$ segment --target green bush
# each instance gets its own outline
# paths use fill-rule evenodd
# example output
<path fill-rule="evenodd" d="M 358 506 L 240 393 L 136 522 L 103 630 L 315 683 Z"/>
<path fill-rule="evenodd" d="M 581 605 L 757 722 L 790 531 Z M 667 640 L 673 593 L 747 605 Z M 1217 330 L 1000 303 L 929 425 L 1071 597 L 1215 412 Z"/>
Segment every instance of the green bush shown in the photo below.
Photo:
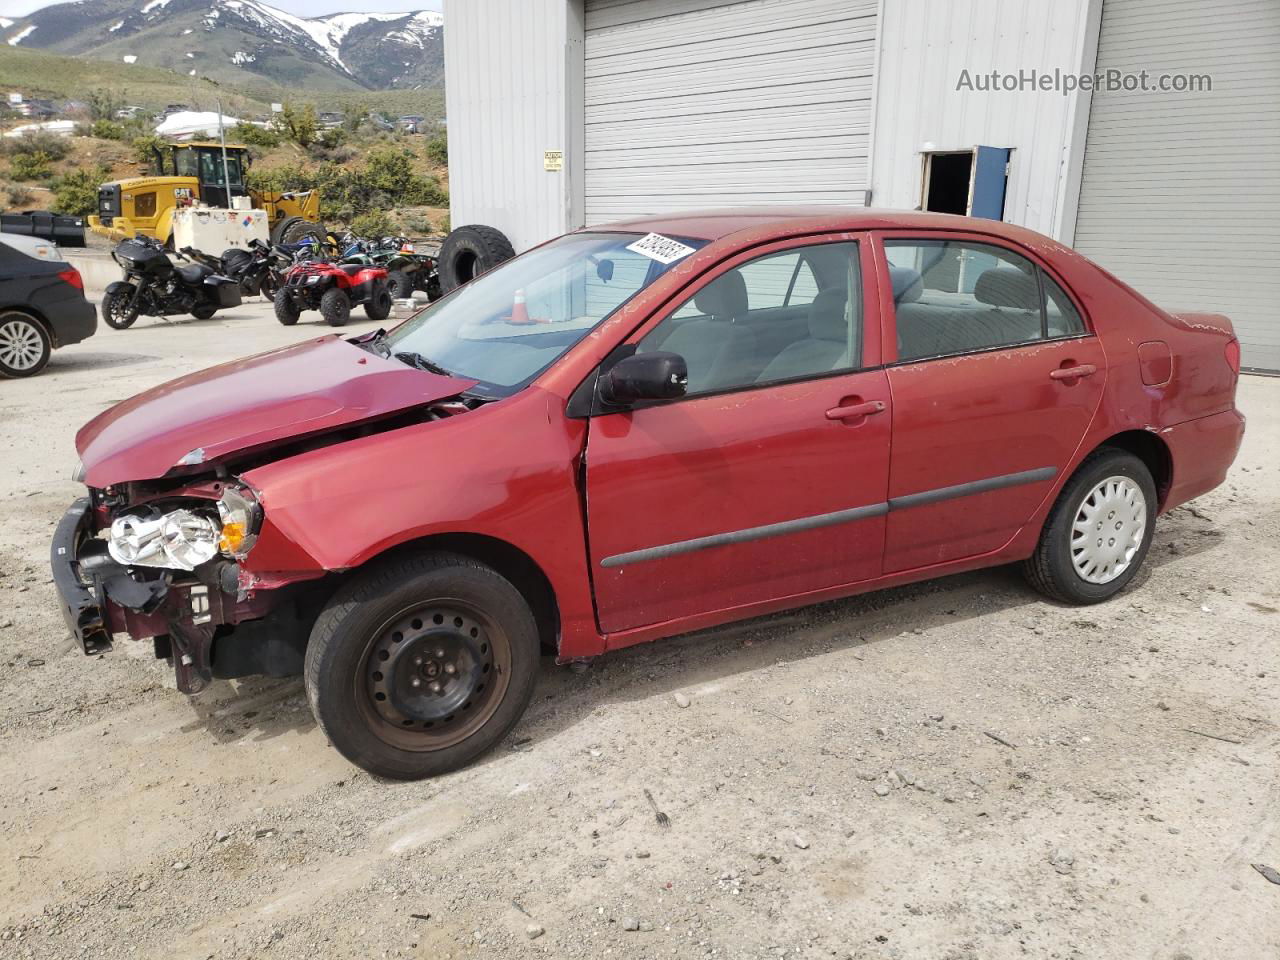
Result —
<path fill-rule="evenodd" d="M 86 98 L 90 119 L 94 121 L 114 120 L 116 112 L 125 106 L 123 95 L 114 93 L 105 89 L 97 89 L 90 92 Z"/>
<path fill-rule="evenodd" d="M 351 219 L 350 226 L 351 231 L 360 237 L 373 238 L 396 234 L 399 230 L 387 213 L 381 210 L 367 212 Z"/>
<path fill-rule="evenodd" d="M 171 167 L 171 146 L 162 138 L 153 134 L 148 134 L 134 138 L 132 142 L 134 160 L 152 175 L 164 175 Z M 156 170 L 154 150 L 159 150 L 163 159 L 164 169 Z"/>
<path fill-rule="evenodd" d="M 277 130 L 250 123 L 240 122 L 233 127 L 228 133 L 229 140 L 247 145 L 268 148 L 278 147 L 281 142 L 281 135 Z"/>
<path fill-rule="evenodd" d="M 447 132 L 442 132 L 431 138 L 426 145 L 426 155 L 428 159 L 440 166 L 448 166 Z"/>
<path fill-rule="evenodd" d="M 37 151 L 33 153 L 24 153 L 13 155 L 10 159 L 10 176 L 17 181 L 42 180 L 52 175 L 52 158 L 46 153 L 42 151 Z"/>
<path fill-rule="evenodd" d="M 18 137 L 8 137 L 0 139 L 0 152 L 11 157 L 41 154 L 50 161 L 62 160 L 70 153 L 71 145 L 67 138 L 44 130 L 29 131 Z"/>
<path fill-rule="evenodd" d="M 315 107 L 311 104 L 306 104 L 300 109 L 289 103 L 284 103 L 281 111 L 273 116 L 273 126 L 282 136 L 300 147 L 305 148 L 317 138 L 318 124 Z"/>
<path fill-rule="evenodd" d="M 95 167 L 77 169 L 55 179 L 52 184 L 55 211 L 63 214 L 83 216 L 94 213 L 97 209 L 98 187 L 110 176 L 110 168 L 100 165 Z"/>
<path fill-rule="evenodd" d="M 101 119 L 94 121 L 90 129 L 91 135 L 96 138 L 118 141 L 123 141 L 126 137 L 126 131 L 123 125 L 112 120 Z"/>
<path fill-rule="evenodd" d="M 23 185 L 14 183 L 4 185 L 4 194 L 9 208 L 16 209 L 22 209 L 30 203 L 34 196 L 31 189 Z"/>

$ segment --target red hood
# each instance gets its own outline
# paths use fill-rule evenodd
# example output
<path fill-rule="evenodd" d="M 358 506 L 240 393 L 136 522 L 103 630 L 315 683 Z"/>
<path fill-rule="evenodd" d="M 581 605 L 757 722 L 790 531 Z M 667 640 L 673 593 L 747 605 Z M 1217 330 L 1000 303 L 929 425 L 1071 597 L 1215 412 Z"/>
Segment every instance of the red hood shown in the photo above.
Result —
<path fill-rule="evenodd" d="M 189 463 L 209 462 L 233 453 L 382 416 L 448 397 L 470 388 L 474 381 L 431 374 L 375 355 L 332 335 L 214 367 L 165 383 L 110 408 L 85 425 L 76 436 L 76 446 L 86 470 L 85 482 L 92 487 L 162 477 L 195 450 L 203 451 Z"/>

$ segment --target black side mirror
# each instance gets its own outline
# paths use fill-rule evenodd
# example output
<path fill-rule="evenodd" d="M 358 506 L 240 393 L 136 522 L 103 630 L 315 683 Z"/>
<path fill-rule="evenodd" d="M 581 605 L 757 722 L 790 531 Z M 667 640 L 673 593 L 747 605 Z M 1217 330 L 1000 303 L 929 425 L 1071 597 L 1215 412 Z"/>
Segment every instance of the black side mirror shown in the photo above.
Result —
<path fill-rule="evenodd" d="M 672 399 L 684 396 L 687 387 L 688 375 L 686 360 L 678 354 L 660 351 L 629 356 L 619 361 L 600 377 L 600 396 L 610 404 L 625 405 L 639 401 Z"/>

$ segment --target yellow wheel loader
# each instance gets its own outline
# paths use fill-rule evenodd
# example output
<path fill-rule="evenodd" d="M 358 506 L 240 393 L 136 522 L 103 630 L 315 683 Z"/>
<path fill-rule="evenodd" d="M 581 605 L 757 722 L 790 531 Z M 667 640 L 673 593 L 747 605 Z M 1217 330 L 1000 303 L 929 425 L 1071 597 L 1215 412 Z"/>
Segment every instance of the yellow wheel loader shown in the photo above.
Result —
<path fill-rule="evenodd" d="M 170 162 L 156 149 L 152 166 L 159 174 L 105 183 L 99 187 L 97 214 L 87 217 L 90 230 L 117 240 L 143 234 L 171 245 L 173 213 L 180 206 L 199 201 L 210 207 L 230 208 L 235 197 L 250 197 L 254 208 L 266 210 L 272 243 L 295 243 L 310 235 L 324 238 L 325 230 L 319 219 L 319 196 L 315 191 L 281 193 L 252 190 L 244 186 L 249 160 L 248 148 L 242 145 L 227 145 L 225 171 L 221 143 L 198 141 L 169 146 Z"/>

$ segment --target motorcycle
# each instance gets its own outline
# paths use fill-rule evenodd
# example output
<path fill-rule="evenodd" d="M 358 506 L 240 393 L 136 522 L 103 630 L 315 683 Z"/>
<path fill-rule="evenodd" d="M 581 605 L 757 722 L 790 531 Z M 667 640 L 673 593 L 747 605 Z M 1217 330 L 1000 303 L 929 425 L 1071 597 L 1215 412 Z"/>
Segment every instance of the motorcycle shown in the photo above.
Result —
<path fill-rule="evenodd" d="M 239 282 L 242 295 L 248 296 L 260 295 L 268 299 L 272 299 L 281 282 L 283 275 L 294 263 L 293 252 L 279 245 L 271 245 L 254 238 L 248 242 L 247 249 L 229 248 L 218 258 L 190 247 L 181 248 L 180 253 L 218 272 Z"/>
<path fill-rule="evenodd" d="M 220 309 L 237 306 L 241 303 L 240 284 L 203 263 L 193 262 L 183 265 L 175 265 L 162 244 L 154 238 L 138 236 L 122 241 L 112 253 L 112 257 L 124 270 L 124 279 L 108 285 L 101 306 L 102 316 L 107 324 L 116 329 L 124 329 L 132 325 L 140 315 L 165 316 L 189 313 L 197 319 L 209 319 Z M 177 254 L 190 262 L 189 256 Z"/>
<path fill-rule="evenodd" d="M 348 233 L 338 243 L 344 262 L 377 265 L 387 269 L 390 289 L 394 299 L 409 299 L 416 289 L 426 293 L 429 301 L 435 301 L 442 295 L 434 257 L 416 252 L 414 245 L 407 238 L 387 236 L 377 240 L 361 240 Z"/>

